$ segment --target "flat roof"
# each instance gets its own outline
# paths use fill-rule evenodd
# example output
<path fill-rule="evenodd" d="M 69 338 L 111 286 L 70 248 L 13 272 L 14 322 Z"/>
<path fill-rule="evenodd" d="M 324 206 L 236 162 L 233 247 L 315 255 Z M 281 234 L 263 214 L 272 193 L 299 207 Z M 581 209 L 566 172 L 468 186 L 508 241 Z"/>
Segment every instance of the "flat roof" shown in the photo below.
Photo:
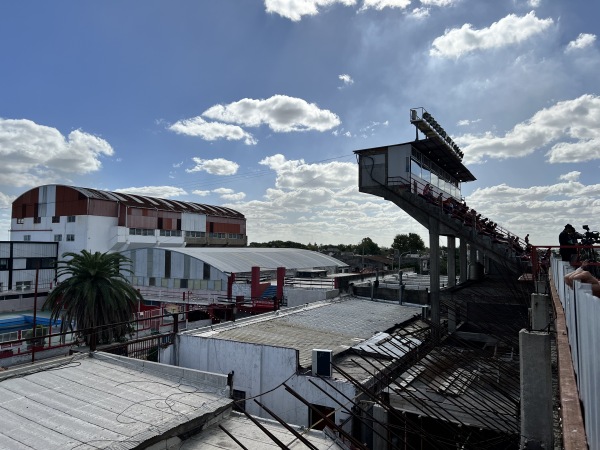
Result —
<path fill-rule="evenodd" d="M 279 266 L 288 269 L 310 269 L 324 267 L 349 267 L 346 263 L 325 254 L 304 249 L 286 248 L 267 248 L 245 247 L 238 248 L 196 247 L 167 248 L 159 247 L 145 247 L 150 249 L 170 251 L 185 254 L 203 261 L 225 273 L 250 273 L 253 267 L 257 266 L 264 270 L 276 270 Z M 145 249 L 139 248 L 124 251 L 139 251 Z"/>
<path fill-rule="evenodd" d="M 99 352 L 91 355 L 82 354 L 0 372 L 0 415 L 2 422 L 0 429 L 0 448 L 45 450 L 79 448 L 135 448 L 144 443 L 180 434 L 182 426 L 201 417 L 213 417 L 230 408 L 232 400 L 228 398 L 227 376 L 126 358 Z"/>
<path fill-rule="evenodd" d="M 239 448 L 237 444 L 220 428 L 223 427 L 230 433 L 245 447 L 249 449 L 277 449 L 281 448 L 271 438 L 250 420 L 241 414 L 233 412 L 229 417 L 193 436 L 185 441 L 182 448 L 186 450 L 205 450 L 231 448 Z M 285 444 L 287 449 L 306 449 L 307 447 L 279 423 L 271 420 L 255 417 L 257 421 L 278 439 Z M 290 425 L 294 429 L 319 450 L 337 450 L 342 448 L 337 444 L 322 431 L 311 430 Z"/>
<path fill-rule="evenodd" d="M 189 335 L 297 349 L 299 353 L 299 365 L 305 369 L 312 365 L 312 349 L 329 349 L 336 355 L 372 337 L 375 333 L 388 331 L 420 315 L 422 308 L 402 305 L 390 302 L 379 302 L 353 298 L 311 303 L 303 306 L 283 309 L 279 311 L 220 325 L 183 332 Z"/>

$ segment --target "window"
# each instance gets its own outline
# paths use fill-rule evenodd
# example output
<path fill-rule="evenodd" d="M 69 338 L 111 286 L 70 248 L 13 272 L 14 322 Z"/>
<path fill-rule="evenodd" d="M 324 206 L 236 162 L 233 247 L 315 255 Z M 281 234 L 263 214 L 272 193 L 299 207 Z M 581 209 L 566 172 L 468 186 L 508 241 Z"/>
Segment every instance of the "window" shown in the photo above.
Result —
<path fill-rule="evenodd" d="M 188 287 L 188 279 L 181 279 L 180 282 L 180 288 L 184 288 L 187 289 Z"/>
<path fill-rule="evenodd" d="M 76 222 L 76 216 L 72 215 L 73 216 L 67 216 L 67 222 L 72 223 L 72 222 Z"/>
<path fill-rule="evenodd" d="M 154 277 L 150 277 L 149 280 L 149 286 L 156 286 L 156 278 Z"/>
<path fill-rule="evenodd" d="M 30 290 L 31 288 L 31 281 L 17 281 L 15 286 L 16 290 Z"/>
<path fill-rule="evenodd" d="M 54 236 L 54 240 L 55 242 L 59 242 L 62 241 L 62 234 L 55 234 Z"/>
<path fill-rule="evenodd" d="M 202 238 L 205 237 L 206 233 L 201 231 L 186 231 L 186 237 Z"/>
<path fill-rule="evenodd" d="M 55 263 L 54 258 L 49 258 L 40 257 L 36 258 L 26 258 L 26 269 L 30 270 L 41 269 L 47 269 L 55 267 Z"/>
<path fill-rule="evenodd" d="M 25 240 L 23 241 L 31 241 L 31 235 L 24 235 L 23 239 Z"/>
<path fill-rule="evenodd" d="M 213 238 L 224 239 L 226 238 L 226 233 L 221 233 L 211 232 L 213 233 L 209 233 L 209 237 Z"/>
<path fill-rule="evenodd" d="M 154 236 L 155 234 L 155 230 L 153 229 L 132 228 L 131 228 L 129 230 L 129 234 L 131 235 L 150 236 Z"/>
<path fill-rule="evenodd" d="M 234 401 L 233 409 L 234 411 L 243 412 L 245 411 L 245 404 L 246 392 L 244 391 L 233 389 L 232 393 L 232 397 Z"/>
<path fill-rule="evenodd" d="M 53 216 L 52 219 L 52 223 L 60 223 L 60 216 Z"/>
<path fill-rule="evenodd" d="M 67 234 L 66 237 L 66 241 L 70 241 L 71 242 L 75 241 L 75 235 L 73 234 Z"/>
<path fill-rule="evenodd" d="M 33 222 L 35 224 L 40 224 L 41 222 L 41 217 L 34 217 Z"/>
<path fill-rule="evenodd" d="M 170 236 L 179 237 L 182 235 L 180 230 L 160 230 L 160 235 L 163 236 Z"/>
<path fill-rule="evenodd" d="M 7 258 L 0 258 L 0 270 L 8 270 L 9 268 L 9 259 Z"/>
<path fill-rule="evenodd" d="M 18 218 L 17 220 L 17 224 L 22 224 L 24 223 L 24 219 L 22 218 Z"/>

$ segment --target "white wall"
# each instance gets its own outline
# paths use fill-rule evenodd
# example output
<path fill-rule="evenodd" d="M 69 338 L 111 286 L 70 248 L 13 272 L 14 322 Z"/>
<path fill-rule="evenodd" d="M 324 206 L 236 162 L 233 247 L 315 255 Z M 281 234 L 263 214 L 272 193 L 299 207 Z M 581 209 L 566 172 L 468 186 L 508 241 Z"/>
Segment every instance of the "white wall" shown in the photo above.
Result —
<path fill-rule="evenodd" d="M 410 168 L 411 144 L 406 144 L 401 146 L 392 146 L 388 148 L 388 177 L 402 177 L 410 182 Z M 409 157 L 409 163 L 408 172 L 406 169 L 406 158 Z"/>
<path fill-rule="evenodd" d="M 272 390 L 258 399 L 286 422 L 303 426 L 309 426 L 308 407 L 294 397 L 281 386 L 284 382 L 311 403 L 336 408 L 340 406 L 308 382 L 309 378 L 315 381 L 332 396 L 342 401 L 343 397 L 323 381 L 313 377 L 297 375 L 297 350 L 293 349 L 182 334 L 178 336 L 178 366 L 212 372 L 229 373 L 234 370 L 233 389 L 245 391 L 247 399 Z M 357 394 L 352 384 L 330 379 L 336 388 L 352 399 Z M 246 400 L 246 411 L 253 415 L 270 418 L 254 401 Z M 166 352 L 161 355 L 161 363 L 169 363 L 176 360 Z M 337 423 L 347 415 L 338 412 L 335 419 Z"/>

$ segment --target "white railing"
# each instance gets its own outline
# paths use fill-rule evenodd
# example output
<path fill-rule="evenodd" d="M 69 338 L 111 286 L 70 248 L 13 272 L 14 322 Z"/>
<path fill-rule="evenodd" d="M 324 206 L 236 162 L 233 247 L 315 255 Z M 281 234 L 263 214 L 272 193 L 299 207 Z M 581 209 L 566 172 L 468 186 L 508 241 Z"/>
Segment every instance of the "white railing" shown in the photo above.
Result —
<path fill-rule="evenodd" d="M 572 289 L 564 281 L 564 276 L 574 269 L 568 264 L 554 257 L 551 263 L 554 283 L 564 310 L 574 370 L 576 374 L 579 397 L 582 403 L 587 440 L 590 448 L 600 448 L 600 302 L 600 298 L 592 296 L 591 285 L 575 281 Z"/>

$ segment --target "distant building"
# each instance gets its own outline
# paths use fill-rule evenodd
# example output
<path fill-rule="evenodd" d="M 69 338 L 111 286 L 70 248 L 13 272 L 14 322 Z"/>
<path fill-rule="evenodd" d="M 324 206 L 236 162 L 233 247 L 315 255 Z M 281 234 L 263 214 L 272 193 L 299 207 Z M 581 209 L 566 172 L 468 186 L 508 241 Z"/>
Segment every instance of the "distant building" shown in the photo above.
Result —
<path fill-rule="evenodd" d="M 58 244 L 54 242 L 17 242 L 1 241 L 0 246 L 0 312 L 28 310 L 33 308 L 36 285 L 36 271 L 37 275 L 39 300 L 43 300 L 51 287 L 56 276 L 56 264 L 58 253 Z"/>
<path fill-rule="evenodd" d="M 129 194 L 63 185 L 46 185 L 31 189 L 17 198 L 12 204 L 11 241 L 31 241 L 58 242 L 60 254 L 69 251 L 78 252 L 84 249 L 91 251 L 120 251 L 137 247 L 157 246 L 174 247 L 213 246 L 217 247 L 232 246 L 238 247 L 247 245 L 246 220 L 243 214 L 229 208 Z"/>

